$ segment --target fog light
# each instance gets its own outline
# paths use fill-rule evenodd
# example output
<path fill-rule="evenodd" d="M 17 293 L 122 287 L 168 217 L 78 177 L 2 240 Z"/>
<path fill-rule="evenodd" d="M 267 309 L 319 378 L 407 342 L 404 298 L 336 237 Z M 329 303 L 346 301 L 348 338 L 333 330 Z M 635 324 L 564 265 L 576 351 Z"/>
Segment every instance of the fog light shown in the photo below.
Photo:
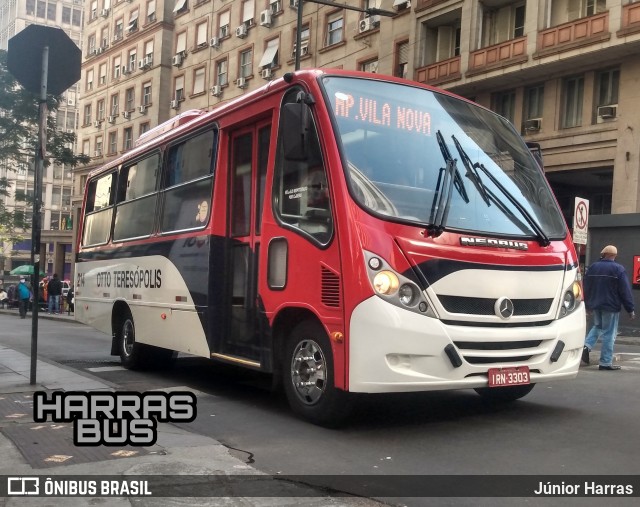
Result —
<path fill-rule="evenodd" d="M 414 306 L 416 297 L 416 292 L 413 287 L 409 284 L 403 284 L 399 290 L 399 299 L 402 304 L 406 306 Z"/>

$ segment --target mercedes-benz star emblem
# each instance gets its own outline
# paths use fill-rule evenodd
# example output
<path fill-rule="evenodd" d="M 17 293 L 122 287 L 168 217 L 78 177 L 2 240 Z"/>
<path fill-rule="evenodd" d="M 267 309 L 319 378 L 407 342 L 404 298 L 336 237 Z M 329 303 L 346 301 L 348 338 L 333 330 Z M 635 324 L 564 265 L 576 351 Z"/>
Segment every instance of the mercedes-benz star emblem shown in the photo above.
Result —
<path fill-rule="evenodd" d="M 513 302 L 509 299 L 505 297 L 500 297 L 496 302 L 494 307 L 495 313 L 497 316 L 505 320 L 506 320 L 512 317 L 514 312 L 514 307 Z"/>

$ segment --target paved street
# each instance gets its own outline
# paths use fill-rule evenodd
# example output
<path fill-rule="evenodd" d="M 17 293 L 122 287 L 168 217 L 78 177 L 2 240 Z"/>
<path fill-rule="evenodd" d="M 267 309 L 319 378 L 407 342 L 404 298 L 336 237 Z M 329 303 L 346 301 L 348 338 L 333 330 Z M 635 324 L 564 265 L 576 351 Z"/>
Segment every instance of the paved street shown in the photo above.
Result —
<path fill-rule="evenodd" d="M 42 319 L 40 326 L 39 350 L 41 357 L 94 376 L 121 389 L 143 391 L 155 389 L 188 389 L 198 393 L 198 416 L 193 423 L 179 425 L 183 429 L 214 439 L 227 447 L 234 458 L 267 474 L 465 475 L 507 474 L 526 475 L 638 475 L 640 447 L 637 431 L 640 409 L 637 393 L 640 382 L 640 349 L 633 339 L 621 339 L 615 350 L 623 370 L 618 372 L 598 371 L 597 352 L 592 352 L 592 366 L 582 367 L 578 378 L 572 381 L 538 385 L 525 399 L 510 405 L 499 407 L 487 405 L 472 391 L 365 396 L 359 400 L 358 410 L 350 425 L 340 430 L 326 430 L 296 419 L 290 412 L 282 395 L 271 393 L 269 377 L 215 364 L 199 358 L 180 357 L 172 369 L 161 372 L 131 372 L 120 367 L 118 358 L 109 356 L 109 337 L 77 323 Z M 30 324 L 11 315 L 0 315 L 0 343 L 29 354 Z M 392 504 L 425 505 L 424 499 L 385 499 Z M 511 503 L 494 502 L 490 505 L 507 505 Z"/>

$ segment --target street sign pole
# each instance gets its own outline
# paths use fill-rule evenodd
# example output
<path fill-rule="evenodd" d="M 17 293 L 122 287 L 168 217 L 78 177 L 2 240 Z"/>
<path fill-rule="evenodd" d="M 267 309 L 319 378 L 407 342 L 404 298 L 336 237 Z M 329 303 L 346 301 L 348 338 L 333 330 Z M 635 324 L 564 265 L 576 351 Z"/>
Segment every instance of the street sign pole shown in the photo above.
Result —
<path fill-rule="evenodd" d="M 41 215 L 42 186 L 44 166 L 44 156 L 46 152 L 47 89 L 48 70 L 49 56 L 49 47 L 45 45 L 42 49 L 40 94 L 39 101 L 38 134 L 34 173 L 34 192 L 32 222 L 32 236 L 31 263 L 33 267 L 32 284 L 33 301 L 32 306 L 32 333 L 31 346 L 30 385 L 36 385 L 38 326 L 39 296 L 40 262 L 41 230 Z"/>

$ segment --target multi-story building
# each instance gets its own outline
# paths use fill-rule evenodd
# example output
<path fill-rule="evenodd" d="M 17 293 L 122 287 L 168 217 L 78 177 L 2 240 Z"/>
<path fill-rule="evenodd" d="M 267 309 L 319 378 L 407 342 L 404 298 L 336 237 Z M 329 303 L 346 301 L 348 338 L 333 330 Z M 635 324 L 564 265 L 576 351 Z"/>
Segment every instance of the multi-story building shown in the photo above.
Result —
<path fill-rule="evenodd" d="M 71 202 L 73 174 L 70 167 L 53 164 L 46 169 L 43 177 L 41 253 L 41 268 L 49 274 L 57 273 L 67 279 L 72 273 L 72 225 Z M 8 40 L 30 24 L 50 25 L 63 28 L 73 42 L 80 46 L 82 39 L 83 0 L 0 0 L 0 49 L 8 50 Z M 8 208 L 22 214 L 29 222 L 32 215 L 32 208 L 13 198 L 15 193 L 33 196 L 34 188 L 34 167 L 32 163 L 16 168 L 7 167 L 6 161 L 0 161 L 0 177 L 7 177 L 11 183 L 12 196 L 7 198 L 5 203 Z M 27 230 L 27 240 L 15 245 L 0 245 L 0 273 L 30 262 L 31 248 L 30 234 Z M 78 83 L 65 92 L 63 103 L 57 113 L 57 128 L 75 132 L 78 124 Z"/>
<path fill-rule="evenodd" d="M 542 147 L 546 173 L 570 224 L 575 195 L 590 199 L 592 214 L 631 213 L 639 212 L 640 122 L 637 81 L 640 76 L 640 1 L 616 0 L 350 0 L 351 7 L 384 9 L 392 16 L 365 13 L 304 1 L 301 30 L 300 67 L 348 68 L 399 76 L 450 90 L 480 103 L 506 116 L 524 136 Z M 90 0 L 88 7 L 83 68 L 80 149 L 95 156 L 95 166 L 128 149 L 141 132 L 190 108 L 211 109 L 294 69 L 298 0 L 127 0 Z"/>

